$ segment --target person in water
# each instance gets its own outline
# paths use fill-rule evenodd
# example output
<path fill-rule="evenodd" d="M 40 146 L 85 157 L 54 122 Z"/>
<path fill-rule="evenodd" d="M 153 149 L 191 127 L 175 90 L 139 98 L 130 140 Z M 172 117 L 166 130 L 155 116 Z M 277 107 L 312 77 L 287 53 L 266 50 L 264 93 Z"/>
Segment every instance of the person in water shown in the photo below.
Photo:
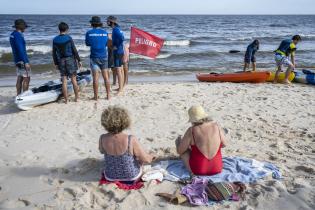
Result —
<path fill-rule="evenodd" d="M 92 29 L 87 32 L 85 40 L 86 45 L 90 47 L 90 65 L 92 72 L 93 80 L 94 100 L 98 100 L 98 90 L 99 74 L 100 70 L 104 80 L 108 101 L 110 98 L 110 87 L 109 72 L 107 56 L 108 33 L 103 29 L 101 28 L 103 25 L 101 21 L 101 18 L 97 16 L 93 16 L 90 21 Z"/>
<path fill-rule="evenodd" d="M 176 140 L 176 145 L 177 151 L 184 163 L 186 167 L 192 174 L 199 175 L 213 175 L 221 172 L 223 165 L 222 161 L 221 148 L 226 147 L 226 140 L 222 130 L 216 122 L 212 121 L 201 106 L 192 106 L 188 111 L 189 116 L 189 120 L 192 124 L 185 133 L 183 138 L 179 137 Z"/>
<path fill-rule="evenodd" d="M 11 26 L 16 29 L 11 33 L 10 38 L 10 43 L 12 50 L 14 61 L 16 68 L 17 79 L 16 86 L 17 95 L 21 94 L 21 93 L 23 89 L 23 92 L 28 90 L 30 81 L 31 73 L 31 68 L 28 57 L 26 49 L 26 44 L 23 33 L 25 33 L 24 32 L 28 26 L 24 20 L 22 19 L 16 19 L 15 22 L 14 26 Z"/>
<path fill-rule="evenodd" d="M 248 45 L 245 55 L 244 62 L 244 72 L 250 67 L 250 63 L 252 63 L 252 71 L 256 71 L 256 59 L 255 54 L 259 49 L 259 40 L 255 39 L 252 43 Z"/>
<path fill-rule="evenodd" d="M 117 73 L 118 79 L 119 88 L 118 89 L 118 94 L 120 94 L 123 92 L 124 84 L 123 71 L 122 66 L 123 66 L 124 46 L 124 35 L 120 28 L 119 24 L 118 26 L 117 18 L 113 16 L 109 16 L 107 19 L 107 25 L 111 27 L 112 29 L 112 40 L 113 52 L 114 68 Z"/>
<path fill-rule="evenodd" d="M 58 27 L 60 32 L 60 34 L 53 39 L 53 49 L 52 53 L 53 59 L 56 69 L 60 71 L 60 75 L 62 79 L 62 91 L 64 98 L 66 104 L 68 101 L 67 84 L 67 80 L 70 76 L 73 87 L 75 95 L 75 101 L 77 102 L 79 95 L 79 89 L 76 78 L 76 74 L 78 69 L 78 64 L 80 69 L 82 66 L 81 60 L 72 38 L 69 34 L 68 36 L 69 26 L 65 22 L 61 22 Z"/>
<path fill-rule="evenodd" d="M 101 123 L 102 125 L 108 133 L 101 135 L 99 139 L 99 149 L 100 153 L 104 154 L 105 161 L 105 165 L 104 174 L 105 178 L 110 181 L 136 181 L 141 177 L 142 173 L 142 164 L 151 163 L 154 157 L 146 152 L 144 150 L 135 136 L 125 134 L 123 131 L 129 127 L 131 123 L 131 120 L 129 116 L 128 111 L 118 106 L 110 106 L 103 111 L 101 118 Z"/>
<path fill-rule="evenodd" d="M 277 67 L 277 69 L 274 80 L 274 83 L 278 81 L 278 79 L 279 75 L 282 70 L 282 66 L 284 65 L 288 67 L 286 71 L 285 78 L 285 83 L 290 84 L 289 78 L 290 74 L 295 68 L 295 57 L 296 45 L 301 41 L 301 37 L 298 35 L 294 35 L 291 40 L 289 39 L 283 40 L 278 48 L 275 52 L 275 59 Z"/>

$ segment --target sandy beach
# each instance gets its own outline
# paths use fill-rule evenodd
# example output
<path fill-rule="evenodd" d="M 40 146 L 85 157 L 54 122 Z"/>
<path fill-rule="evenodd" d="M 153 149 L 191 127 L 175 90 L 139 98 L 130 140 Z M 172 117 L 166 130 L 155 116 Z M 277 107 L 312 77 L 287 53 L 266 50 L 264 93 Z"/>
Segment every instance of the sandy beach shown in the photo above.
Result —
<path fill-rule="evenodd" d="M 263 179 L 254 184 L 248 185 L 245 200 L 237 202 L 226 202 L 209 207 L 193 207 L 199 209 L 283 209 L 290 210 L 315 209 L 315 88 L 311 86 L 295 84 L 289 86 L 280 84 L 250 84 L 177 82 L 130 84 L 123 95 L 106 102 L 104 87 L 101 88 L 102 94 L 98 103 L 88 99 L 93 95 L 91 86 L 85 88 L 78 103 L 71 102 L 66 105 L 61 102 L 48 104 L 28 111 L 20 111 L 13 105 L 14 87 L 0 87 L 0 209 L 162 209 L 188 209 L 194 206 L 188 204 L 175 206 L 154 195 L 160 192 L 174 193 L 181 185 L 167 181 L 158 184 L 154 182 L 148 183 L 140 190 L 128 191 L 118 190 L 114 184 L 98 186 L 102 165 L 102 156 L 98 150 L 98 137 L 105 132 L 100 123 L 101 112 L 109 105 L 121 105 L 130 111 L 133 123 L 128 133 L 137 136 L 146 150 L 151 151 L 164 158 L 176 156 L 175 141 L 178 135 L 182 135 L 189 126 L 188 122 L 187 109 L 192 105 L 201 104 L 220 125 L 228 130 L 227 138 L 229 144 L 223 151 L 223 156 L 236 156 L 271 162 L 279 167 L 283 176 L 282 180 Z"/>

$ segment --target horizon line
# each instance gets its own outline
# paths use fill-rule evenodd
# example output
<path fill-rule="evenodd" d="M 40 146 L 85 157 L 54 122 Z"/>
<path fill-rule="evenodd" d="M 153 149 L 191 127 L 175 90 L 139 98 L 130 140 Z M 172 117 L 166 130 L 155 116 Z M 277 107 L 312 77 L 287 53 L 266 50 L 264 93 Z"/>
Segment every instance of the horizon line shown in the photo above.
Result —
<path fill-rule="evenodd" d="M 275 14 L 277 13 L 271 14 L 262 14 L 264 13 L 258 14 L 252 14 L 248 13 L 238 14 L 225 14 L 221 13 L 215 14 L 194 14 L 190 13 L 176 14 L 135 14 L 127 14 L 111 13 L 107 13 L 113 15 L 125 16 L 130 15 L 134 15 L 153 16 L 162 16 L 171 15 L 169 16 L 175 15 L 173 16 L 179 15 L 183 15 L 199 16 L 197 15 L 204 16 L 214 16 L 216 15 L 221 16 L 219 15 L 226 16 L 235 16 L 239 15 L 250 16 L 272 16 L 276 15 L 285 16 L 289 15 L 294 16 L 299 15 L 314 16 L 315 14 L 302 14 L 284 14 L 286 13 L 280 14 Z M 55 16 L 60 15 L 107 15 L 107 14 L 93 13 L 78 13 L 72 14 L 62 13 L 58 14 L 52 13 L 45 14 L 39 13 L 26 13 L 22 14 L 14 13 L 0 13 L 0 15 L 57 15 Z"/>

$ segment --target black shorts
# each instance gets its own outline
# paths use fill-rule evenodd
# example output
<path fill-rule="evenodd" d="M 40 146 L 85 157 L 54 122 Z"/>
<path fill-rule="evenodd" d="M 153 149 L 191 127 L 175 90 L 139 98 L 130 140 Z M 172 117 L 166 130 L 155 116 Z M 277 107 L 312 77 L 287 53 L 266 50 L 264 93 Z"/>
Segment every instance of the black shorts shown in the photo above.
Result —
<path fill-rule="evenodd" d="M 69 77 L 73 75 L 76 75 L 77 69 L 78 71 L 78 66 L 76 60 L 72 57 L 68 57 L 66 58 L 61 58 L 59 63 L 58 68 L 62 77 L 64 76 L 68 76 Z"/>

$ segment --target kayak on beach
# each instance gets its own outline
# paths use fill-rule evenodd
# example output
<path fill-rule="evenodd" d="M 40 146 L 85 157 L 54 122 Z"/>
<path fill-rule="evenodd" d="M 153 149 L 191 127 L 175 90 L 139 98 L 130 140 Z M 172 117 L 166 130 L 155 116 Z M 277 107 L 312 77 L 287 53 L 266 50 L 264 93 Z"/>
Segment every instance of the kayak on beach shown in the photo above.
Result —
<path fill-rule="evenodd" d="M 307 84 L 315 85 L 315 71 L 309 70 L 302 69 L 304 70 L 300 71 L 295 71 L 295 75 L 294 82 L 300 83 Z"/>
<path fill-rule="evenodd" d="M 278 79 L 278 82 L 284 82 L 285 78 L 285 72 L 280 72 Z M 270 76 L 268 77 L 267 82 L 273 82 L 275 77 L 275 72 L 270 72 Z M 288 79 L 290 80 L 288 81 L 292 81 L 294 79 L 295 75 L 295 73 L 293 72 L 291 72 Z"/>
<path fill-rule="evenodd" d="M 18 108 L 25 111 L 33 108 L 33 107 L 45 104 L 52 102 L 59 100 L 58 99 L 62 94 L 62 83 L 60 79 L 59 80 L 55 80 L 49 81 L 38 87 L 35 87 L 30 90 L 26 91 L 19 95 L 15 97 L 15 103 Z M 80 89 L 87 85 L 91 82 L 92 78 L 91 73 L 88 69 L 87 71 L 81 72 L 77 74 L 77 81 L 80 88 Z M 67 83 L 68 94 L 73 92 L 73 87 L 71 82 L 70 79 Z"/>
<path fill-rule="evenodd" d="M 227 82 L 246 83 L 257 83 L 266 82 L 266 81 L 270 75 L 270 72 L 266 71 L 259 71 L 255 72 L 244 72 L 224 73 L 216 73 L 200 74 L 196 74 L 197 79 L 201 82 Z"/>

